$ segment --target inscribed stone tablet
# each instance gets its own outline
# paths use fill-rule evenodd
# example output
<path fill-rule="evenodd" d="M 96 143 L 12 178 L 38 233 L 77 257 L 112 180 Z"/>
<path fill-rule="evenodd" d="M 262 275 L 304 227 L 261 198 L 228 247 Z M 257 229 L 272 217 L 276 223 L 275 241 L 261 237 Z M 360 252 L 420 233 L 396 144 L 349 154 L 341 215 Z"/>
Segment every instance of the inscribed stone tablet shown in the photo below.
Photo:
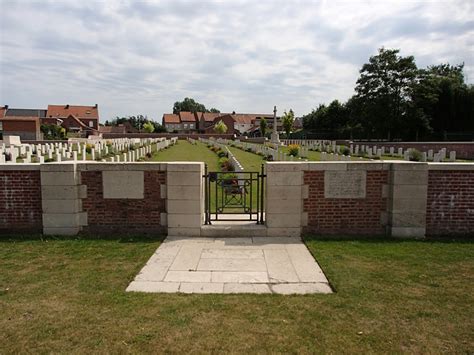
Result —
<path fill-rule="evenodd" d="M 106 199 L 144 199 L 144 171 L 103 171 L 103 197 Z"/>
<path fill-rule="evenodd" d="M 325 188 L 325 198 L 366 198 L 366 171 L 325 171 L 324 190 Z"/>

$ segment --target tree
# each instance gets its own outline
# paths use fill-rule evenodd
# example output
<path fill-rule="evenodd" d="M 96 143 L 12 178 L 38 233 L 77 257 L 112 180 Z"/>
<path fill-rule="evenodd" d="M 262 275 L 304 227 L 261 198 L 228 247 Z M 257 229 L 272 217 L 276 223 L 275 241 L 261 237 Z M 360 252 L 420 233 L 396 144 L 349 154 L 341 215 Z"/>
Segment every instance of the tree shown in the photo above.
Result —
<path fill-rule="evenodd" d="M 289 136 L 293 127 L 294 121 L 294 113 L 291 108 L 288 112 L 285 111 L 283 116 L 282 117 L 282 122 L 283 128 L 286 134 L 287 138 L 289 138 Z"/>
<path fill-rule="evenodd" d="M 463 70 L 464 64 L 452 66 L 448 64 L 442 64 L 435 66 L 430 66 L 425 70 L 422 69 L 419 82 L 416 86 L 412 96 L 413 105 L 419 113 L 429 124 L 429 128 L 436 132 L 436 139 L 444 138 L 447 132 L 451 131 L 458 132 L 469 130 L 474 130 L 474 101 L 472 97 L 472 87 L 465 84 Z"/>
<path fill-rule="evenodd" d="M 416 66 L 413 56 L 404 57 L 398 56 L 399 49 L 388 49 L 380 48 L 378 54 L 369 58 L 369 63 L 364 64 L 360 71 L 360 75 L 355 89 L 356 93 L 356 97 L 360 99 L 364 106 L 362 111 L 365 115 L 364 119 L 366 123 L 372 125 L 376 135 L 380 137 L 385 136 L 390 140 L 397 129 L 403 126 L 407 118 L 406 114 L 414 86 L 418 78 L 419 71 Z"/>
<path fill-rule="evenodd" d="M 163 133 L 167 132 L 165 127 L 158 122 L 154 121 L 150 121 L 154 126 L 154 132 L 157 133 Z"/>
<path fill-rule="evenodd" d="M 264 137 L 266 136 L 266 132 L 267 128 L 268 127 L 267 122 L 265 118 L 262 118 L 260 121 L 260 126 L 261 136 Z"/>
<path fill-rule="evenodd" d="M 153 133 L 155 129 L 155 125 L 151 122 L 146 122 L 145 124 L 144 122 L 143 128 L 146 133 Z"/>
<path fill-rule="evenodd" d="M 62 140 L 66 138 L 66 129 L 58 125 L 52 124 L 41 124 L 40 129 L 44 136 L 45 141 L 46 140 Z"/>
<path fill-rule="evenodd" d="M 217 133 L 222 134 L 226 133 L 228 129 L 227 125 L 221 120 L 214 126 L 214 131 Z"/>
<path fill-rule="evenodd" d="M 215 108 L 211 108 L 210 110 L 206 109 L 205 105 L 198 102 L 191 98 L 186 98 L 182 101 L 178 101 L 174 103 L 173 109 L 173 113 L 176 114 L 180 114 L 178 113 L 182 111 L 191 112 L 207 112 L 220 113 L 220 110 L 219 110 Z"/>

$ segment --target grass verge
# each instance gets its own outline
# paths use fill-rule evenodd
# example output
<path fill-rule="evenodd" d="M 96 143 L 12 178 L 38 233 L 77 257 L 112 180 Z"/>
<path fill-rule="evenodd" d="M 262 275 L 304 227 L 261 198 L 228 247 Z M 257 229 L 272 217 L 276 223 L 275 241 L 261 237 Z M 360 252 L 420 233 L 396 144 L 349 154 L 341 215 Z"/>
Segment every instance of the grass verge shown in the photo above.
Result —
<path fill-rule="evenodd" d="M 278 295 L 196 295 L 124 293 L 125 288 L 159 245 L 158 241 L 136 238 L 121 240 L 22 240 L 13 239 L 0 241 L 0 339 L 3 353 L 43 352 L 67 353 L 220 352 L 284 352 L 381 353 L 390 352 L 429 353 L 470 353 L 474 347 L 474 281 L 474 245 L 470 242 L 440 242 L 398 241 L 383 239 L 340 240 L 307 238 L 306 244 L 324 270 L 337 292 L 331 295 L 284 296 Z"/>

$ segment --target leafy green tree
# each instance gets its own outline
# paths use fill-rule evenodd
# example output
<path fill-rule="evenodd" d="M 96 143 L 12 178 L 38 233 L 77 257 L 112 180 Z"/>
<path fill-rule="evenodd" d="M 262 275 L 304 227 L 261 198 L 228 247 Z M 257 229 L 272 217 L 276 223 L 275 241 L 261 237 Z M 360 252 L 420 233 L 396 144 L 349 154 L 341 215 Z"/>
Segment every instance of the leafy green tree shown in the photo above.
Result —
<path fill-rule="evenodd" d="M 227 125 L 221 120 L 214 126 L 214 131 L 217 133 L 222 134 L 226 133 L 228 129 Z"/>
<path fill-rule="evenodd" d="M 194 99 L 186 97 L 183 101 L 178 101 L 174 103 L 173 110 L 173 114 L 177 114 L 182 111 L 197 112 L 207 112 L 205 105 L 195 101 Z"/>
<path fill-rule="evenodd" d="M 363 107 L 364 118 L 367 124 L 371 124 L 374 129 L 374 133 L 380 137 L 386 136 L 390 140 L 397 128 L 402 127 L 406 118 L 406 113 L 419 72 L 415 63 L 413 56 L 403 57 L 398 55 L 399 49 L 388 49 L 380 48 L 378 54 L 369 58 L 369 63 L 364 64 L 360 71 L 360 75 L 355 89 L 356 96 L 365 107 Z"/>
<path fill-rule="evenodd" d="M 40 127 L 41 132 L 43 133 L 44 139 L 49 140 L 62 140 L 66 138 L 66 129 L 58 125 L 52 124 L 42 124 Z"/>
<path fill-rule="evenodd" d="M 220 113 L 219 109 L 213 108 L 209 109 L 211 110 L 206 109 L 205 105 L 198 102 L 191 98 L 186 97 L 183 101 L 178 101 L 174 103 L 173 110 L 173 114 L 177 114 L 182 111 L 193 112 L 207 112 Z"/>
<path fill-rule="evenodd" d="M 145 122 L 143 126 L 144 131 L 147 133 L 153 133 L 155 129 L 155 127 L 153 123 L 151 122 Z"/>
<path fill-rule="evenodd" d="M 260 129 L 262 137 L 265 137 L 266 135 L 266 131 L 268 126 L 267 122 L 265 118 L 262 118 L 260 121 Z"/>
<path fill-rule="evenodd" d="M 163 133 L 167 132 L 165 127 L 158 122 L 154 121 L 150 121 L 154 126 L 154 132 L 157 133 Z"/>
<path fill-rule="evenodd" d="M 294 121 L 294 112 L 290 109 L 287 113 L 285 110 L 284 114 L 281 119 L 282 119 L 282 122 L 283 128 L 286 134 L 287 138 L 289 138 L 289 136 L 293 127 Z"/>
<path fill-rule="evenodd" d="M 413 105 L 418 111 L 419 115 L 425 119 L 436 134 L 437 139 L 444 138 L 445 134 L 450 131 L 457 131 L 474 130 L 474 104 L 473 89 L 472 85 L 468 86 L 465 82 L 463 71 L 464 64 L 453 66 L 446 64 L 440 64 L 442 65 L 430 66 L 425 70 L 421 70 L 421 77 L 419 82 L 415 89 L 412 97 Z"/>

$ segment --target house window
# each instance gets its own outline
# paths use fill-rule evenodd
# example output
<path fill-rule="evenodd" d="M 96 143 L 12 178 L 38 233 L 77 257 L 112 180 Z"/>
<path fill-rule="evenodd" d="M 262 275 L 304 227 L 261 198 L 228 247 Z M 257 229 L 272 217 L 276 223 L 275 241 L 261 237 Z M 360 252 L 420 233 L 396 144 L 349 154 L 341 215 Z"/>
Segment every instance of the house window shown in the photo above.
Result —
<path fill-rule="evenodd" d="M 0 131 L 4 130 L 3 129 L 3 122 L 0 122 Z"/>
<path fill-rule="evenodd" d="M 89 121 L 89 127 L 94 127 L 94 125 L 93 121 Z"/>
<path fill-rule="evenodd" d="M 190 125 L 190 129 L 194 129 L 194 124 L 191 123 Z"/>
<path fill-rule="evenodd" d="M 187 129 L 188 128 L 188 124 L 186 122 L 184 125 L 184 129 Z"/>

